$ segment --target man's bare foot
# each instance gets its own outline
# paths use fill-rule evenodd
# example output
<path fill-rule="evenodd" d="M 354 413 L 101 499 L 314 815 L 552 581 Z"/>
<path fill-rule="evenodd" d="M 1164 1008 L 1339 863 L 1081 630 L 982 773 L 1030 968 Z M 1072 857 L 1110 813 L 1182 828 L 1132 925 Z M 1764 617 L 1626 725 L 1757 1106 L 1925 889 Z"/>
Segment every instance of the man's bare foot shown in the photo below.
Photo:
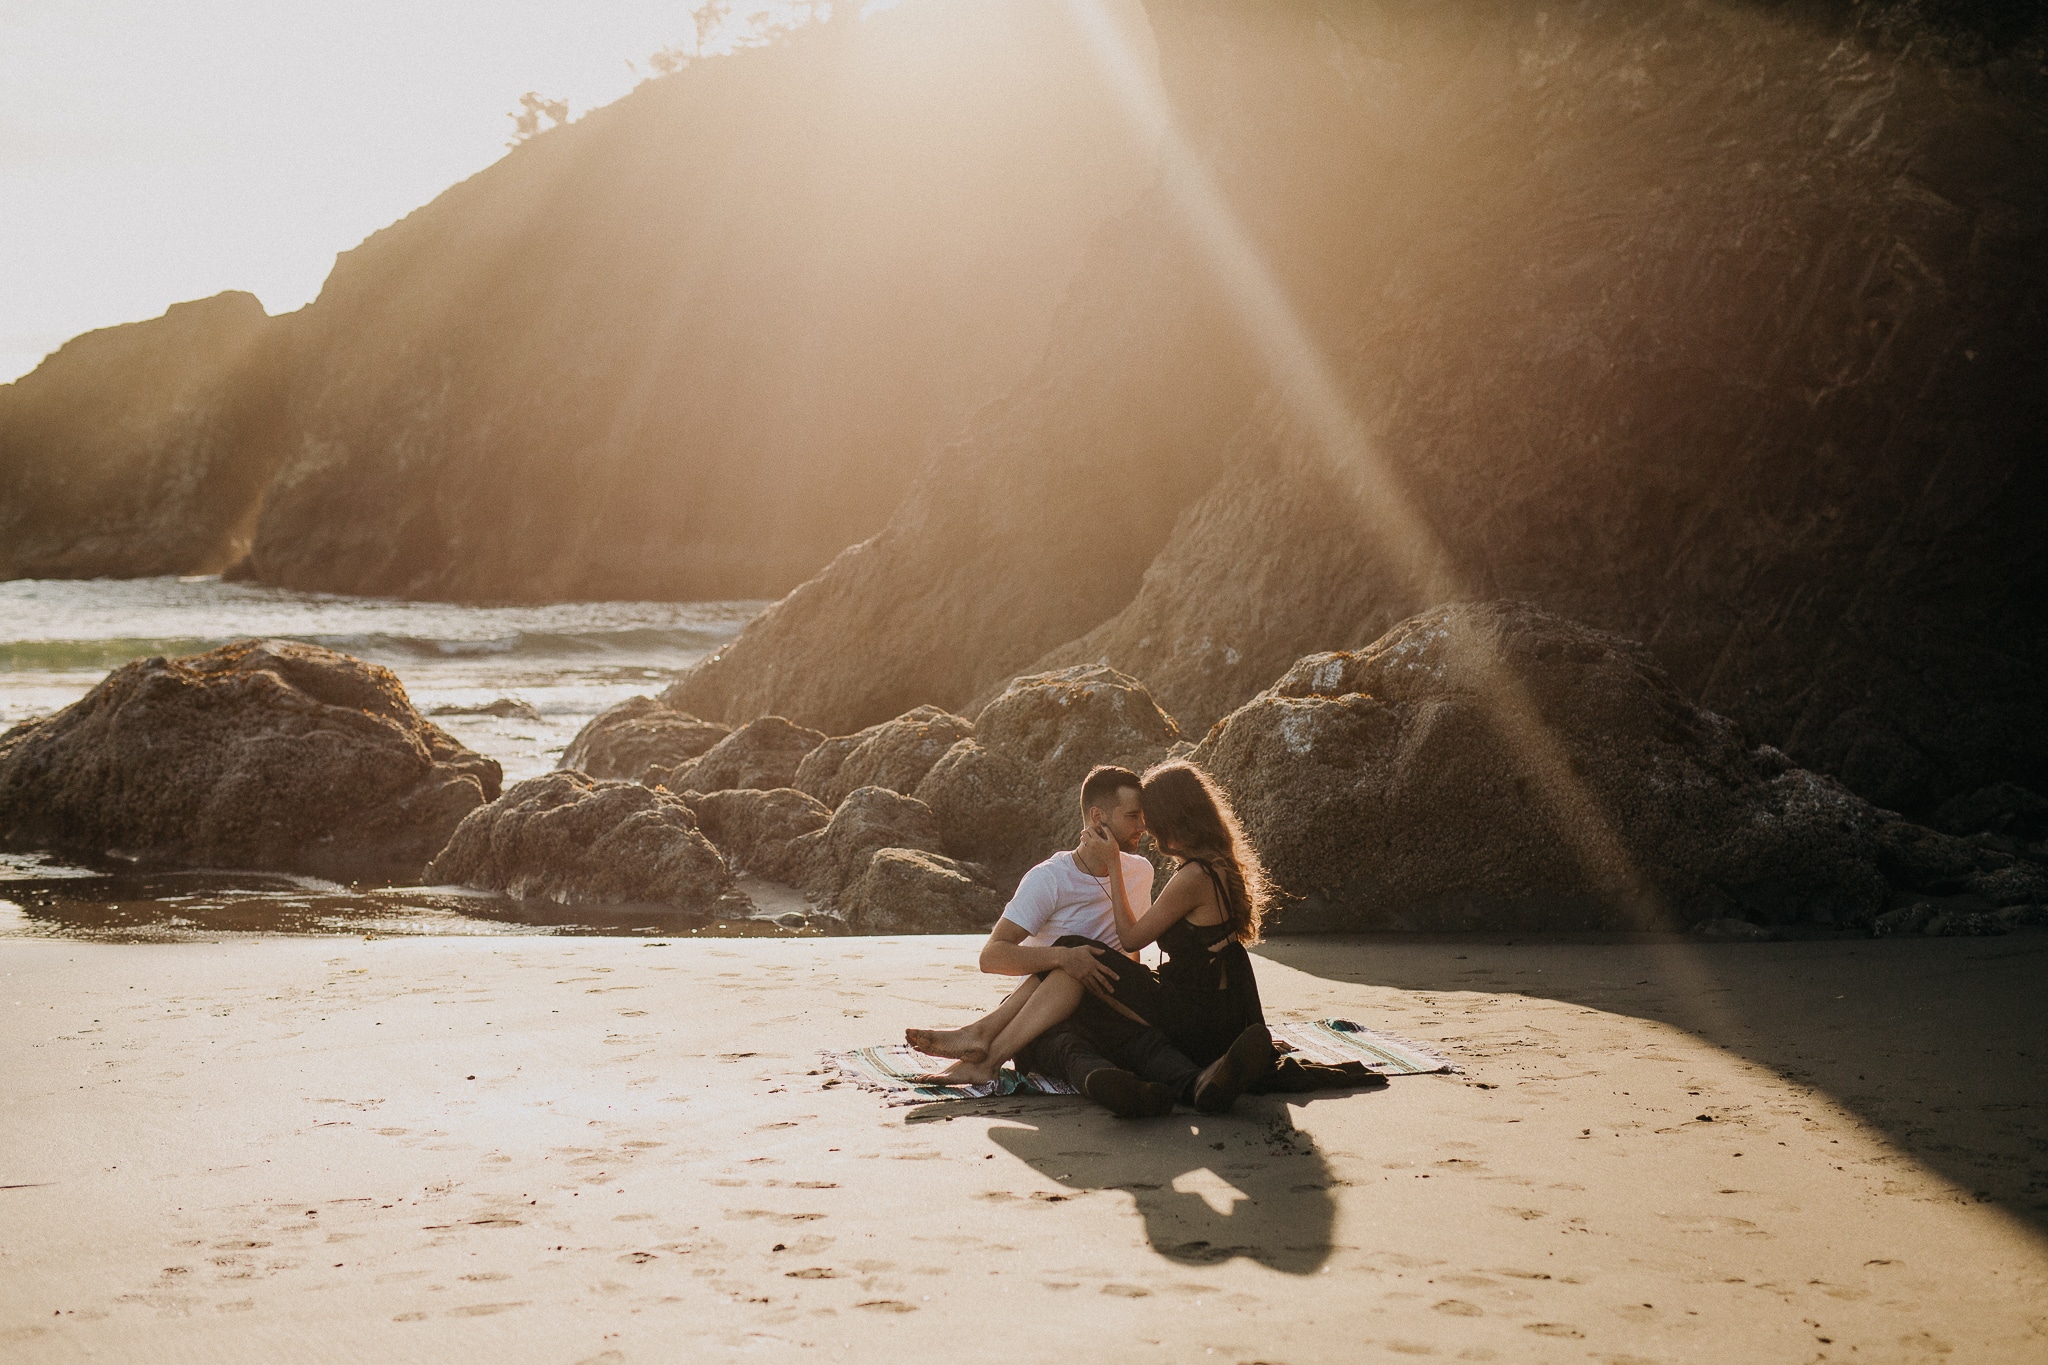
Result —
<path fill-rule="evenodd" d="M 919 1084 L 949 1086 L 968 1086 L 984 1084 L 994 1079 L 1000 1067 L 987 1065 L 984 1061 L 978 1059 L 973 1061 L 961 1060 L 941 1071 L 922 1075 L 917 1078 Z"/>
<path fill-rule="evenodd" d="M 905 1031 L 906 1043 L 915 1050 L 928 1056 L 954 1058 L 977 1063 L 986 1058 L 986 1042 L 970 1028 L 939 1030 L 910 1028 Z"/>

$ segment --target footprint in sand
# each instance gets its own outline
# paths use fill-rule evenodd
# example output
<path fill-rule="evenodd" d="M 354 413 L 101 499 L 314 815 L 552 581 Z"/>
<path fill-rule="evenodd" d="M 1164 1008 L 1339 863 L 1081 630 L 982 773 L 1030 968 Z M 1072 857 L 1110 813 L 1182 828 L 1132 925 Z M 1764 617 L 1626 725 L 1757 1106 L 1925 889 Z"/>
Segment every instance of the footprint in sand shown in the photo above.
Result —
<path fill-rule="evenodd" d="M 1539 1322 L 1524 1325 L 1525 1329 L 1539 1335 L 1556 1338 L 1583 1338 L 1583 1332 L 1564 1324 Z"/>

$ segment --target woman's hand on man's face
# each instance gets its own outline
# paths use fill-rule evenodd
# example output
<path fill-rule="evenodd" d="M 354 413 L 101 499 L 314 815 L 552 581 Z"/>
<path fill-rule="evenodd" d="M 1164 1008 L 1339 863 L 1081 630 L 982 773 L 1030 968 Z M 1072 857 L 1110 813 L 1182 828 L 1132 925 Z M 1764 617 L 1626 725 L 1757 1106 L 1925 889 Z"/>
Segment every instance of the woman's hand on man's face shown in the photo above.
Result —
<path fill-rule="evenodd" d="M 1118 843 L 1108 832 L 1106 826 L 1091 823 L 1084 830 L 1082 836 L 1083 851 L 1091 864 L 1100 869 L 1095 875 L 1107 875 L 1108 871 L 1118 866 L 1117 859 L 1120 849 Z"/>

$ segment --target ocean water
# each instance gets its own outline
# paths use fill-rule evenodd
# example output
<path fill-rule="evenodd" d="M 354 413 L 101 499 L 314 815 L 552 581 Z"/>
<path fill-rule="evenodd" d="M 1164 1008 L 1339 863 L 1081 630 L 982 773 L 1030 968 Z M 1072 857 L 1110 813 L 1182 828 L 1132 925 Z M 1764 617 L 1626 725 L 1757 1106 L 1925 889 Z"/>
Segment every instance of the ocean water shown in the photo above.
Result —
<path fill-rule="evenodd" d="M 312 642 L 384 665 L 398 674 L 415 706 L 471 748 L 500 761 L 508 783 L 552 769 L 575 732 L 599 711 L 630 696 L 658 691 L 677 673 L 733 637 L 765 602 L 619 602 L 481 606 L 299 593 L 194 577 L 133 580 L 18 580 L 0 583 L 0 730 L 75 702 L 114 668 L 139 657 L 193 653 L 250 636 Z M 0 933 L 116 940 L 179 939 L 253 933 L 790 933 L 767 910 L 792 918 L 786 903 L 769 906 L 756 921 L 720 924 L 685 921 L 660 907 L 576 908 L 515 901 L 447 888 L 345 887 L 312 879 L 222 870 L 147 875 L 80 866 L 49 854 L 0 853 Z M 475 710 L 504 698 L 525 704 L 513 715 L 491 715 Z"/>

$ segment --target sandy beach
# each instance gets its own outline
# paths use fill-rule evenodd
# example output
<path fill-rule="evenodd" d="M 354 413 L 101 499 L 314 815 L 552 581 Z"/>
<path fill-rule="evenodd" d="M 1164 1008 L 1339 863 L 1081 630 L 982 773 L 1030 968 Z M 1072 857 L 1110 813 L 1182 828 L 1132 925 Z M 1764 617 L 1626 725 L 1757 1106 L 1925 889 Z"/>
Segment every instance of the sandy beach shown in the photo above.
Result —
<path fill-rule="evenodd" d="M 1283 940 L 1263 950 L 1262 983 L 1273 1016 L 1346 1016 L 1443 1047 L 1466 1070 L 1303 1103 L 1250 1097 L 1229 1117 L 1120 1122 L 1076 1100 L 1039 1098 L 894 1108 L 822 1071 L 817 1049 L 875 1043 L 992 1000 L 969 940 L 269 939 L 169 946 L 0 941 L 9 1098 L 0 1119 L 0 1337 L 7 1359 L 659 1361 L 747 1353 L 775 1358 L 1336 1361 L 1421 1357 L 1513 1361 L 2036 1361 L 2048 1354 L 2048 1172 L 2040 1107 L 2048 1049 L 2039 985 L 2048 935 L 1984 940 L 1727 945 Z"/>

